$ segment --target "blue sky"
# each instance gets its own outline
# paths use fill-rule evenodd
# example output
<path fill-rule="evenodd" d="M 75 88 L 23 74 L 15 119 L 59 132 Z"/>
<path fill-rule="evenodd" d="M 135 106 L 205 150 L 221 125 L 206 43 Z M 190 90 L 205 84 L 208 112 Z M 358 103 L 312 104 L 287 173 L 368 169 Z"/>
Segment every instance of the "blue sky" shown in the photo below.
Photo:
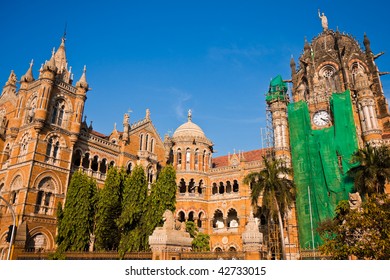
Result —
<path fill-rule="evenodd" d="M 108 135 L 116 122 L 120 129 L 124 113 L 131 109 L 131 123 L 142 119 L 148 107 L 151 112 L 151 118 L 162 138 L 167 133 L 171 133 L 186 120 L 187 110 L 192 109 L 193 121 L 199 125 L 213 142 L 217 157 L 238 150 L 246 151 L 261 148 L 260 128 L 265 126 L 265 94 L 271 79 L 280 73 L 285 80 L 290 78 L 289 60 L 292 55 L 297 59 L 302 51 L 305 35 L 309 41 L 323 30 L 316 11 L 325 12 L 331 29 L 353 34 L 362 45 L 364 31 L 369 36 L 373 53 L 388 52 L 376 61 L 380 71 L 390 71 L 389 4 L 385 1 L 350 1 L 228 1 L 167 1 L 28 1 L 3 1 L 0 5 L 0 33 L 2 38 L 0 46 L 0 84 L 4 85 L 12 68 L 19 79 L 26 71 L 30 61 L 34 59 L 34 75 L 37 79 L 39 66 L 50 57 L 52 48 L 58 47 L 67 22 L 67 58 L 77 81 L 82 72 L 83 66 L 87 64 L 87 79 L 92 89 L 88 94 L 85 112 L 89 123 L 92 119 L 94 129 Z M 390 89 L 390 75 L 381 77 L 386 94 Z"/>

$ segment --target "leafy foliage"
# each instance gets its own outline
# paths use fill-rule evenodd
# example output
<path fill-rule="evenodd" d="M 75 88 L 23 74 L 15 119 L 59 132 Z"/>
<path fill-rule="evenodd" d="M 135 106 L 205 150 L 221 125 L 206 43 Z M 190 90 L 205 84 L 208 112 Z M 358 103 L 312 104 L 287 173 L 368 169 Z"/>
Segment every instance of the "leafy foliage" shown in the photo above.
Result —
<path fill-rule="evenodd" d="M 365 259 L 386 260 L 390 259 L 390 198 L 385 194 L 369 196 L 362 204 L 361 209 L 353 210 L 349 210 L 347 201 L 341 201 L 336 209 L 336 216 L 333 220 L 329 220 L 321 224 L 318 230 L 325 243 L 318 248 L 322 253 L 330 256 L 334 259 L 347 259 L 353 256 L 359 259 Z"/>
<path fill-rule="evenodd" d="M 194 222 L 190 221 L 186 223 L 186 230 L 190 235 L 193 239 L 192 244 L 192 250 L 197 252 L 201 252 L 210 251 L 210 235 L 199 232 L 197 227 Z"/>
<path fill-rule="evenodd" d="M 97 250 L 115 250 L 118 248 L 120 240 L 120 231 L 118 227 L 117 222 L 122 212 L 122 200 L 125 176 L 125 172 L 115 167 L 110 167 L 107 173 L 107 175 L 103 189 L 99 193 L 99 197 L 97 206 L 95 239 L 95 245 Z"/>
<path fill-rule="evenodd" d="M 94 230 L 95 215 L 96 195 L 97 191 L 96 182 L 80 171 L 76 171 L 72 176 L 68 189 L 67 198 L 63 212 L 63 216 L 60 220 L 58 228 L 58 236 L 57 241 L 59 252 L 70 251 L 84 251 L 88 250 L 90 242 L 90 238 Z"/>
<path fill-rule="evenodd" d="M 348 173 L 354 180 L 356 191 L 358 191 L 362 196 L 369 195 L 376 193 L 384 193 L 386 180 L 390 180 L 390 152 L 389 147 L 386 146 L 374 147 L 368 144 L 363 149 L 359 149 L 353 156 L 352 163 L 360 164 L 350 169 Z"/>
<path fill-rule="evenodd" d="M 148 191 L 148 183 L 146 178 L 144 169 L 140 166 L 136 166 L 129 177 L 125 180 L 123 193 L 122 212 L 118 220 L 118 227 L 122 233 L 119 246 L 119 250 L 121 255 L 128 251 L 140 251 L 144 250 L 144 237 L 142 236 L 142 232 L 139 228 L 142 215 L 145 211 Z"/>
<path fill-rule="evenodd" d="M 294 202 L 295 187 L 294 182 L 287 177 L 292 173 L 291 169 L 286 167 L 282 161 L 273 157 L 270 159 L 263 157 L 264 169 L 259 172 L 254 172 L 247 175 L 244 179 L 244 183 L 251 186 L 251 191 L 252 204 L 257 207 L 259 198 L 262 197 L 262 207 L 267 209 L 270 213 L 269 218 L 271 217 L 279 222 L 280 236 L 283 259 L 285 259 L 286 255 L 284 242 L 283 223 L 283 218 L 288 210 Z"/>
<path fill-rule="evenodd" d="M 143 245 L 146 250 L 148 247 L 148 238 L 153 232 L 156 227 L 163 224 L 162 218 L 165 211 L 168 210 L 175 211 L 176 199 L 176 174 L 175 170 L 172 165 L 166 165 L 162 170 L 155 184 L 151 187 L 151 192 L 147 200 L 147 207 L 144 215 L 141 220 L 141 227 L 143 232 L 146 236 L 144 240 L 146 241 Z"/>

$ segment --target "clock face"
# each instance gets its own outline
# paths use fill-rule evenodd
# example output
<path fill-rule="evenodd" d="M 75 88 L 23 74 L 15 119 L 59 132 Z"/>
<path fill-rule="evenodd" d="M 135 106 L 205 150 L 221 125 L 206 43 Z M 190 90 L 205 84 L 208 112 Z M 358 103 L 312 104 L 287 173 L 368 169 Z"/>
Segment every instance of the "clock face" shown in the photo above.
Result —
<path fill-rule="evenodd" d="M 328 125 L 330 122 L 331 121 L 330 116 L 328 112 L 324 110 L 319 110 L 321 111 L 317 111 L 313 116 L 313 122 L 315 125 L 320 127 Z"/>

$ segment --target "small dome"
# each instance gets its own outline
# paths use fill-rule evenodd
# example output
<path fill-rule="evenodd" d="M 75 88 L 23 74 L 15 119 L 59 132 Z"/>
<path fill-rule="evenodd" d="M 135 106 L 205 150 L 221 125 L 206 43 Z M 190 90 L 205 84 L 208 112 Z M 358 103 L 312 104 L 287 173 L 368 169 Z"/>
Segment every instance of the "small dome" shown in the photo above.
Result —
<path fill-rule="evenodd" d="M 197 125 L 191 121 L 188 121 L 177 128 L 173 135 L 173 137 L 188 136 L 194 136 L 201 137 L 205 137 L 205 135 L 202 129 Z"/>
<path fill-rule="evenodd" d="M 199 126 L 192 122 L 192 115 L 191 110 L 189 110 L 188 115 L 188 121 L 177 128 L 173 135 L 173 137 L 191 136 L 194 137 L 201 137 L 206 138 L 206 137 L 203 131 Z"/>

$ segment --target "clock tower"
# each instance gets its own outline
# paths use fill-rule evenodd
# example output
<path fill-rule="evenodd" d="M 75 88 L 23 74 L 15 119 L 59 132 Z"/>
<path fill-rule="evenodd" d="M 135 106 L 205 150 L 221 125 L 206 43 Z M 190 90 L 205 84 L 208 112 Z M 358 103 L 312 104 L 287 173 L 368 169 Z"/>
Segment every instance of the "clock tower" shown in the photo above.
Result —
<path fill-rule="evenodd" d="M 353 167 L 351 161 L 353 153 L 367 143 L 374 145 L 386 144 L 387 139 L 385 135 L 389 133 L 389 112 L 387 103 L 380 80 L 380 73 L 374 61 L 379 55 L 373 55 L 368 37 L 364 34 L 364 42 L 365 50 L 361 49 L 359 42 L 349 35 L 328 29 L 323 27 L 323 31 L 310 42 L 305 40 L 303 53 L 299 58 L 298 68 L 293 58 L 290 62 L 292 76 L 292 101 L 287 107 L 288 120 L 292 166 L 294 171 L 294 179 L 297 189 L 296 206 L 299 234 L 299 241 L 301 249 L 315 250 L 322 242 L 316 230 L 320 222 L 333 217 L 335 208 L 340 200 L 348 199 L 348 193 L 353 192 L 353 183 L 348 174 L 349 169 Z"/>

